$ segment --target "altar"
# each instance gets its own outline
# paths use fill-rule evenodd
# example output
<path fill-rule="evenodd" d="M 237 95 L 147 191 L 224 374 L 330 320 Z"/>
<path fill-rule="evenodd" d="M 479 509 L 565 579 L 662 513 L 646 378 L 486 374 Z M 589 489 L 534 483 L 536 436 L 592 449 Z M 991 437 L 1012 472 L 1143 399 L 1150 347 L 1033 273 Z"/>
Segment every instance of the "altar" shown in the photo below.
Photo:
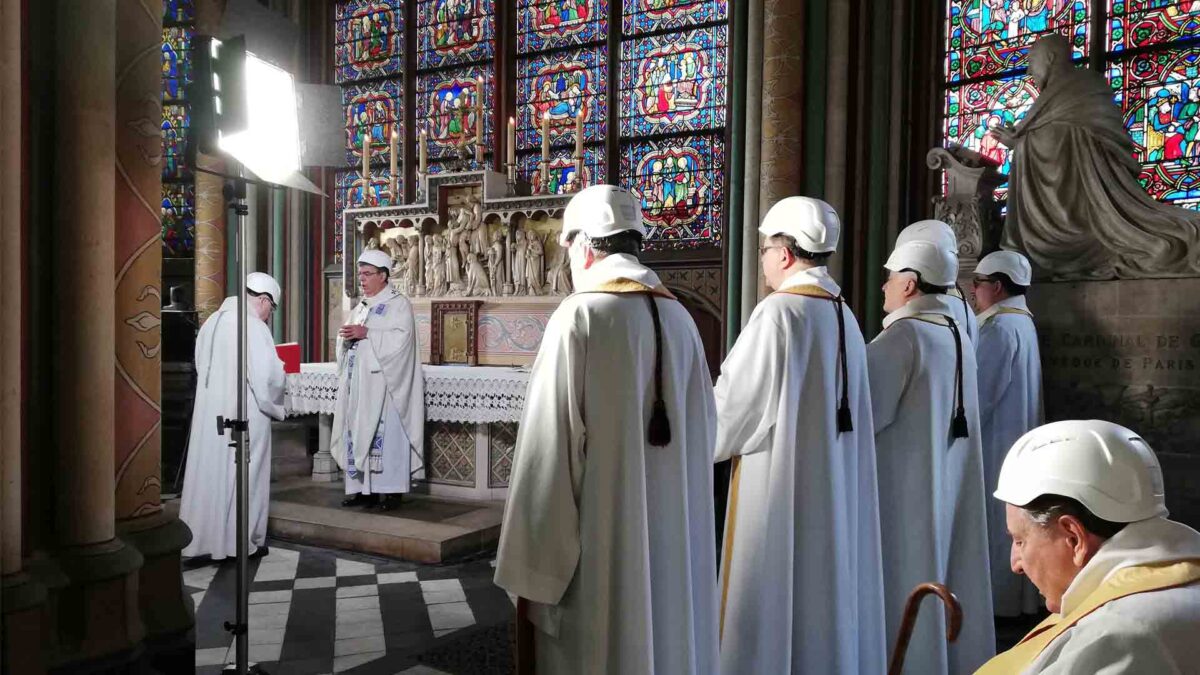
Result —
<path fill-rule="evenodd" d="M 529 372 L 524 368 L 427 364 L 422 366 L 425 391 L 425 475 L 416 486 L 432 495 L 479 500 L 502 500 L 506 497 L 518 424 L 524 404 Z M 285 406 L 288 417 L 319 415 L 319 450 L 313 461 L 312 480 L 320 482 L 338 481 L 342 477 L 329 452 L 330 434 L 337 391 L 337 363 L 312 363 L 301 365 L 301 372 L 288 375 L 286 379 Z"/>

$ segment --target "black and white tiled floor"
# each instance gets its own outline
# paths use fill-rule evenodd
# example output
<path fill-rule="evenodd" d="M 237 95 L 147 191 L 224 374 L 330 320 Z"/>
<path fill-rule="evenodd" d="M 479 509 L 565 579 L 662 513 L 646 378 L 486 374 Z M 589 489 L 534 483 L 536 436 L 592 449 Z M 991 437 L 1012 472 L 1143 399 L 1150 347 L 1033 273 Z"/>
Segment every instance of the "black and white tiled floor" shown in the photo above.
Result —
<path fill-rule="evenodd" d="M 513 607 L 507 595 L 492 583 L 493 563 L 487 558 L 450 565 L 419 565 L 345 552 L 272 542 L 269 555 L 250 564 L 250 659 L 272 675 L 318 675 L 326 673 L 349 673 L 355 675 L 457 675 L 512 672 L 510 636 Z M 231 636 L 223 630 L 223 623 L 234 619 L 235 566 L 232 562 L 185 569 L 184 582 L 196 603 L 196 672 L 200 675 L 218 673 L 233 657 Z"/>

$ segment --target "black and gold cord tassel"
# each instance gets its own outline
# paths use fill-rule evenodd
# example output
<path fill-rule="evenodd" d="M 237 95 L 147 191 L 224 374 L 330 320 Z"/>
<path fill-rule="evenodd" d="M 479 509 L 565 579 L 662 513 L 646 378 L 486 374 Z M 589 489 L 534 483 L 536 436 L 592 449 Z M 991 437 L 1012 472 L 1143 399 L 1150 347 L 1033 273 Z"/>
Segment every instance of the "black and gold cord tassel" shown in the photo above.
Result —
<path fill-rule="evenodd" d="M 647 433 L 647 439 L 650 445 L 660 447 L 668 445 L 671 441 L 671 431 L 663 397 L 662 372 L 663 365 L 661 327 L 659 313 L 653 294 L 646 294 L 653 322 L 655 337 L 655 364 L 654 368 L 655 396 Z"/>
<path fill-rule="evenodd" d="M 956 352 L 956 410 L 953 418 L 951 431 L 953 438 L 967 438 L 969 434 L 964 404 L 963 369 L 963 361 L 962 342 L 958 327 L 952 318 L 947 317 L 948 324 L 955 340 Z"/>
<path fill-rule="evenodd" d="M 840 364 L 841 384 L 841 395 L 837 415 L 837 429 L 839 433 L 853 431 L 853 422 L 848 397 L 848 367 L 846 351 L 845 321 L 843 314 L 843 299 L 839 296 L 834 298 L 833 305 L 837 315 L 839 334 L 839 352 L 838 356 Z"/>

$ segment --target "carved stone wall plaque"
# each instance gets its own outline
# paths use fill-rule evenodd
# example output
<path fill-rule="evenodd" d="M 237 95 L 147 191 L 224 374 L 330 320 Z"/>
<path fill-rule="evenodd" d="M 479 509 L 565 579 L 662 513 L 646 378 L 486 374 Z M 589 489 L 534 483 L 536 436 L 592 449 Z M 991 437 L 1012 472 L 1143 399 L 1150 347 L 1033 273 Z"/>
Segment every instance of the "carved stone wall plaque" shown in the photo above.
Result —
<path fill-rule="evenodd" d="M 1167 280 L 1136 280 L 1034 284 L 1029 296 L 1038 329 L 1041 353 L 1046 420 L 1103 419 L 1127 426 L 1147 439 L 1162 462 L 1171 517 L 1196 525 L 1200 522 L 1200 278 Z"/>

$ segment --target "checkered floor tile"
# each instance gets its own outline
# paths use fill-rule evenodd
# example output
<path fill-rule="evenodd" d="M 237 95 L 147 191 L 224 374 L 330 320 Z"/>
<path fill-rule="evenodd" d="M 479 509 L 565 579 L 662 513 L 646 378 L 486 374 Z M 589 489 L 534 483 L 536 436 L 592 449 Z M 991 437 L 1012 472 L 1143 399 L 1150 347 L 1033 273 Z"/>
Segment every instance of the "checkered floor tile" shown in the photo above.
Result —
<path fill-rule="evenodd" d="M 271 542 L 269 555 L 251 562 L 249 658 L 274 675 L 320 675 L 326 673 L 349 673 L 355 675 L 448 675 L 513 672 L 505 630 L 514 613 L 509 597 L 492 583 L 493 566 L 488 558 L 451 565 L 424 566 L 338 551 Z M 197 674 L 216 674 L 234 657 L 233 642 L 222 623 L 233 620 L 236 568 L 232 562 L 185 569 L 184 582 L 196 605 Z M 456 642 L 469 644 L 464 651 Z"/>

